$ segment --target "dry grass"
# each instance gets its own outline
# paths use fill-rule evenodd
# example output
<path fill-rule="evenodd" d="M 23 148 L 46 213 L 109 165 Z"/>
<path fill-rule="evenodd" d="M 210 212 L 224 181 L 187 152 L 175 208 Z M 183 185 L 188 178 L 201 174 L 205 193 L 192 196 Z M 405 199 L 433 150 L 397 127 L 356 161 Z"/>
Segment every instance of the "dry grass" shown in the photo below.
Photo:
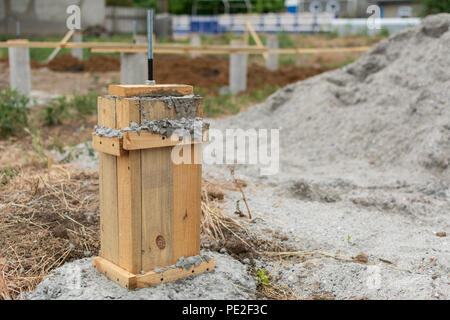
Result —
<path fill-rule="evenodd" d="M 6 186 L 2 186 L 0 192 L 0 272 L 5 283 L 3 290 L 3 298 L 17 298 L 24 292 L 31 290 L 48 275 L 50 271 L 66 262 L 92 255 L 97 253 L 99 248 L 98 231 L 98 175 L 94 172 L 78 172 L 67 166 L 53 166 L 50 172 L 36 168 L 29 168 L 24 170 Z"/>
<path fill-rule="evenodd" d="M 0 300 L 20 298 L 22 294 L 34 289 L 54 269 L 67 262 L 98 254 L 99 248 L 99 207 L 98 174 L 94 171 L 81 171 L 69 165 L 52 165 L 50 170 L 35 165 L 31 165 L 16 169 L 20 173 L 5 185 L 0 185 Z M 289 251 L 271 238 L 249 230 L 250 219 L 229 215 L 224 212 L 217 197 L 217 190 L 226 190 L 240 193 L 247 183 L 235 179 L 224 183 L 203 182 L 201 209 L 202 213 L 201 230 L 202 243 L 213 243 L 211 250 L 218 250 L 224 246 L 231 255 L 240 260 L 265 256 L 273 260 L 265 252 Z M 260 288 L 260 295 L 270 299 L 296 299 L 290 288 L 273 286 Z M 213 195 L 209 190 L 212 185 L 216 191 Z"/>

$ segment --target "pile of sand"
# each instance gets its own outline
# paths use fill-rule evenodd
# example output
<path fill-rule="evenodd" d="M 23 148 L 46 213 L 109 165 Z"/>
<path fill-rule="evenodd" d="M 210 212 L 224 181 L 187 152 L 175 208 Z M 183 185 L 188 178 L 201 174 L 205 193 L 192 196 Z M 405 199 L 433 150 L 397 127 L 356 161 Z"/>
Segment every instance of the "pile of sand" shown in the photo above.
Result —
<path fill-rule="evenodd" d="M 264 103 L 219 123 L 221 127 L 239 127 L 280 128 L 280 156 L 285 164 L 301 166 L 313 163 L 318 164 L 348 165 L 352 161 L 365 163 L 379 169 L 402 167 L 412 171 L 426 171 L 446 179 L 450 178 L 449 164 L 450 160 L 450 13 L 427 17 L 421 25 L 392 36 L 376 45 L 356 62 L 341 69 L 325 73 L 279 90 Z"/>

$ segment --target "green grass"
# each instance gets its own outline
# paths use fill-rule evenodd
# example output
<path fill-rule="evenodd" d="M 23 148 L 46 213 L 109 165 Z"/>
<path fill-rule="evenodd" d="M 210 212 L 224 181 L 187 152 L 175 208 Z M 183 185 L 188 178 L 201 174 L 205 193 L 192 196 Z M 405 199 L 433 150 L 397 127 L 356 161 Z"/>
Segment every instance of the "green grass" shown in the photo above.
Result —
<path fill-rule="evenodd" d="M 7 185 L 10 181 L 13 178 L 19 174 L 19 172 L 13 168 L 11 167 L 8 167 L 0 169 L 0 185 Z"/>
<path fill-rule="evenodd" d="M 38 117 L 42 124 L 49 126 L 57 125 L 61 124 L 64 119 L 72 117 L 84 118 L 97 112 L 97 98 L 99 94 L 93 91 L 84 95 L 74 94 L 73 98 L 70 100 L 65 96 L 58 97 L 51 100 L 40 112 Z"/>
<path fill-rule="evenodd" d="M 267 85 L 250 93 L 242 93 L 237 95 L 227 94 L 223 94 L 215 95 L 209 94 L 200 88 L 195 88 L 195 93 L 204 97 L 203 104 L 203 113 L 208 117 L 216 117 L 224 115 L 236 114 L 246 107 L 255 104 L 263 102 L 269 96 L 276 91 L 278 87 Z"/>
<path fill-rule="evenodd" d="M 12 135 L 19 133 L 27 126 L 28 122 L 28 114 L 29 110 L 27 106 L 29 99 L 15 90 L 10 90 L 12 89 L 8 88 L 0 91 L 0 138 L 6 137 Z"/>

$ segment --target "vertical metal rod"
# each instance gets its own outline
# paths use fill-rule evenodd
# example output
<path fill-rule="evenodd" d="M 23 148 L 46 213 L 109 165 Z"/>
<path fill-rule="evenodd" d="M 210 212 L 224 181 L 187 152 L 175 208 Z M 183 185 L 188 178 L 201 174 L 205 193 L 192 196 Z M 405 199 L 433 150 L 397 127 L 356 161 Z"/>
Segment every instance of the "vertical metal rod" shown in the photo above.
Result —
<path fill-rule="evenodd" d="M 149 82 L 153 82 L 154 80 L 153 67 L 153 10 L 151 9 L 149 10 L 148 11 L 147 21 L 148 27 L 147 26 L 148 40 L 148 78 Z"/>

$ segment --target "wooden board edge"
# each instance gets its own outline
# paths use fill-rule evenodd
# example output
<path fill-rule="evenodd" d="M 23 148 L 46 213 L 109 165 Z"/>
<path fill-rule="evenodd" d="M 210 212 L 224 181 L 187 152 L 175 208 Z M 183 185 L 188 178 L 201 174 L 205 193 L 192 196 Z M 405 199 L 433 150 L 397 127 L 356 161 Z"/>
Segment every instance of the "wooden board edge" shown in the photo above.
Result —
<path fill-rule="evenodd" d="M 193 86 L 180 84 L 180 85 L 173 84 L 171 85 L 158 84 L 156 85 L 110 85 L 108 91 L 109 95 L 124 97 L 143 96 L 180 96 L 193 94 Z"/>
<path fill-rule="evenodd" d="M 143 288 L 160 284 L 171 282 L 194 275 L 198 275 L 206 272 L 210 272 L 214 270 L 215 266 L 214 258 L 211 258 L 210 262 L 204 261 L 197 267 L 192 267 L 188 270 L 179 268 L 171 268 L 161 273 L 158 273 L 154 271 L 151 271 L 143 275 L 137 275 L 136 278 L 137 284 L 137 288 Z"/>
<path fill-rule="evenodd" d="M 92 134 L 93 148 L 94 150 L 115 156 L 119 156 L 123 155 L 126 151 L 123 148 L 123 142 L 122 138 L 118 137 L 108 138 L 110 137 L 101 137 L 95 134 Z"/>
<path fill-rule="evenodd" d="M 95 257 L 93 260 L 93 264 L 95 268 L 109 279 L 130 290 L 137 289 L 137 276 L 123 269 L 111 262 L 101 257 Z"/>
<path fill-rule="evenodd" d="M 141 132 L 139 135 L 135 132 L 124 132 L 123 140 L 122 145 L 123 149 L 128 151 L 135 150 L 149 149 L 153 148 L 170 147 L 178 145 L 191 144 L 204 143 L 209 141 L 209 130 L 203 131 L 202 141 L 188 141 L 184 140 L 180 141 L 175 138 L 162 136 L 162 135 L 149 132 Z"/>

